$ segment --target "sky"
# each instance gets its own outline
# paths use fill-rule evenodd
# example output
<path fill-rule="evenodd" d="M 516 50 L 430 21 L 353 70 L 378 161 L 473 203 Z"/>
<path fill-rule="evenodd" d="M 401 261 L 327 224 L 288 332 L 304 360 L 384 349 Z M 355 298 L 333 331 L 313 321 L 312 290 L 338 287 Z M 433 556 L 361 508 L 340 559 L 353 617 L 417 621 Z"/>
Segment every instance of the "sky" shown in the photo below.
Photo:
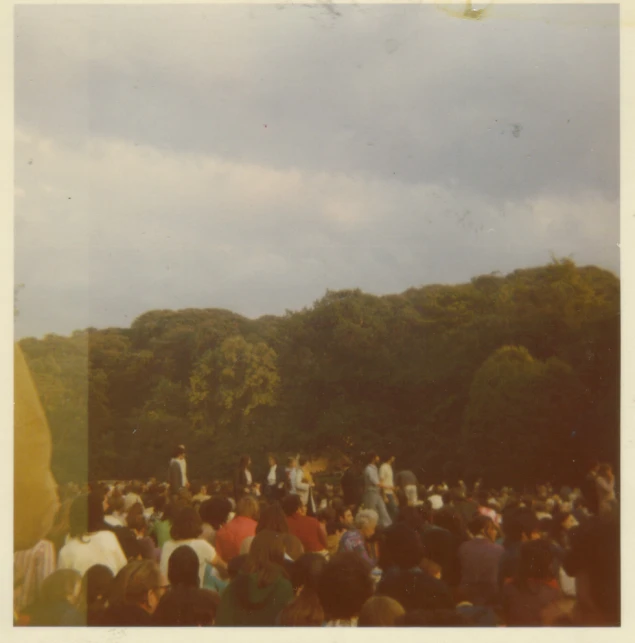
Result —
<path fill-rule="evenodd" d="M 480 21 L 460 19 L 433 5 L 371 6 L 17 6 L 15 12 L 15 280 L 20 286 L 16 337 L 67 334 L 88 327 L 127 326 L 149 309 L 226 308 L 250 317 L 301 309 L 333 289 L 358 288 L 376 294 L 396 293 L 425 284 L 466 282 L 474 276 L 545 264 L 553 255 L 619 272 L 619 8 L 610 5 L 495 7 Z"/>

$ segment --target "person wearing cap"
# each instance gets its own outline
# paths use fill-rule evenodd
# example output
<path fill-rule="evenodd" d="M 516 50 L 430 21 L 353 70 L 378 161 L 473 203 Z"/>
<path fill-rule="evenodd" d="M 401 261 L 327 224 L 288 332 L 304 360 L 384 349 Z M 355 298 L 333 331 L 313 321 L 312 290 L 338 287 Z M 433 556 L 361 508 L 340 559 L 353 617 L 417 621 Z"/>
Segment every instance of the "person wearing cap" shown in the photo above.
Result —
<path fill-rule="evenodd" d="M 178 493 L 181 489 L 188 487 L 185 456 L 185 448 L 182 444 L 175 448 L 169 467 L 168 479 L 170 487 L 170 493 L 174 495 Z"/>

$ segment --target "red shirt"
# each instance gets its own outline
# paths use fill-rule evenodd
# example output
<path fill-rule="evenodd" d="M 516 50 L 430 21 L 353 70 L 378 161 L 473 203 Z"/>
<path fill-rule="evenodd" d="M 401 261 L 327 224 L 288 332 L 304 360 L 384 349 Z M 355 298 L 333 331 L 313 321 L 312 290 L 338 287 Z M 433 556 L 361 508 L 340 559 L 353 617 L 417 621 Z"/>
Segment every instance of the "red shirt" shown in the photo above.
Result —
<path fill-rule="evenodd" d="M 223 526 L 216 534 L 215 546 L 218 554 L 223 561 L 228 562 L 239 555 L 241 545 L 244 539 L 251 536 L 255 537 L 257 522 L 249 517 L 237 516 L 232 520 Z"/>
<path fill-rule="evenodd" d="M 316 518 L 296 514 L 287 518 L 288 526 L 291 534 L 295 536 L 302 542 L 305 552 L 310 553 L 320 552 L 327 549 L 327 540 L 325 531 Z"/>

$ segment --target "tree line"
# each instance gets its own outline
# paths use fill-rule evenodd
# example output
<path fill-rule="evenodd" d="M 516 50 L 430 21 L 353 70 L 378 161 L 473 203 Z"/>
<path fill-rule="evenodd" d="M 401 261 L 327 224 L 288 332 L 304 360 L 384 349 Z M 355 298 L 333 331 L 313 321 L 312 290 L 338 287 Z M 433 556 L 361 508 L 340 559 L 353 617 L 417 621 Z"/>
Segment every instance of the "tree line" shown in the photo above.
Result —
<path fill-rule="evenodd" d="M 311 306 L 298 311 L 252 319 L 222 309 L 153 310 L 138 317 L 129 328 L 85 329 L 66 337 L 55 335 L 20 340 L 50 422 L 54 448 L 53 469 L 58 481 L 165 477 L 168 454 L 175 443 L 187 444 L 190 475 L 207 479 L 229 476 L 244 451 L 264 468 L 267 453 L 356 454 L 374 449 L 397 457 L 399 467 L 413 469 L 423 481 L 483 477 L 489 484 L 518 486 L 549 480 L 555 483 L 579 480 L 591 457 L 619 463 L 620 285 L 616 275 L 594 266 L 579 267 L 566 258 L 541 267 L 480 276 L 460 285 L 426 285 L 393 295 L 376 296 L 357 290 L 329 291 Z"/>

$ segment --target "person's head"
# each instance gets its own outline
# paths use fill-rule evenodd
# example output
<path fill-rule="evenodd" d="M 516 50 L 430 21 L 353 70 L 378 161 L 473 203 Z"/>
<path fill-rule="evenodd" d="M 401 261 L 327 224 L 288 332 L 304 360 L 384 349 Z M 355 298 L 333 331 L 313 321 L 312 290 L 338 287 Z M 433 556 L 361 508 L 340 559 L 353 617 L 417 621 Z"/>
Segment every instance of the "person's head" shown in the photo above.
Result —
<path fill-rule="evenodd" d="M 193 481 L 190 483 L 190 487 L 189 490 L 193 497 L 194 496 L 205 493 L 205 489 L 203 485 L 200 481 Z"/>
<path fill-rule="evenodd" d="M 144 513 L 143 506 L 139 503 L 135 503 L 130 509 L 126 517 L 126 523 L 129 528 L 140 534 L 146 533 L 147 523 Z"/>
<path fill-rule="evenodd" d="M 612 477 L 613 473 L 611 465 L 606 463 L 604 463 L 599 465 L 597 472 L 598 476 L 608 479 Z"/>
<path fill-rule="evenodd" d="M 323 569 L 318 586 L 318 595 L 328 620 L 347 620 L 358 617 L 364 604 L 373 594 L 374 589 L 370 566 L 357 554 L 353 552 L 336 553 Z"/>
<path fill-rule="evenodd" d="M 517 580 L 521 585 L 526 583 L 531 580 L 540 580 L 544 581 L 553 580 L 554 576 L 554 555 L 553 550 L 549 542 L 542 540 L 535 540 L 522 543 L 520 551 L 520 557 L 517 575 Z"/>
<path fill-rule="evenodd" d="M 118 492 L 114 491 L 108 498 L 107 501 L 108 507 L 107 511 L 111 513 L 117 513 L 119 514 L 123 512 L 125 503 L 124 497 Z"/>
<path fill-rule="evenodd" d="M 85 534 L 95 532 L 104 528 L 104 512 L 102 500 L 97 493 L 93 492 L 87 495 L 81 495 L 75 498 L 71 506 L 69 515 L 70 531 L 70 536 L 76 538 L 82 538 Z"/>
<path fill-rule="evenodd" d="M 73 605 L 77 604 L 80 596 L 82 581 L 82 577 L 77 571 L 70 569 L 60 569 L 55 571 L 43 580 L 40 590 L 40 601 L 45 604 L 50 604 L 65 601 Z"/>
<path fill-rule="evenodd" d="M 184 459 L 186 454 L 186 451 L 184 445 L 177 445 L 173 451 L 173 458 L 178 459 Z"/>
<path fill-rule="evenodd" d="M 323 624 L 325 617 L 323 608 L 317 594 L 317 590 L 322 572 L 327 560 L 321 555 L 314 553 L 306 553 L 299 557 L 290 568 L 290 575 L 292 584 L 297 596 L 295 600 L 285 607 L 280 614 L 279 623 L 283 626 L 319 626 Z"/>
<path fill-rule="evenodd" d="M 149 613 L 153 613 L 159 603 L 167 588 L 167 580 L 160 571 L 159 566 L 153 561 L 147 560 L 129 562 L 127 567 L 130 567 L 123 590 L 123 602 L 129 605 L 135 605 L 140 607 Z"/>
<path fill-rule="evenodd" d="M 199 587 L 199 560 L 197 554 L 190 546 L 183 545 L 176 548 L 170 556 L 168 562 L 168 579 L 171 586 L 176 586 L 181 585 L 195 587 Z"/>
<path fill-rule="evenodd" d="M 209 524 L 217 531 L 221 526 L 226 523 L 232 510 L 231 502 L 227 499 L 222 497 L 213 497 L 201 503 L 199 510 L 199 514 L 203 522 Z"/>
<path fill-rule="evenodd" d="M 389 465 L 393 465 L 395 461 L 395 456 L 391 454 L 384 454 L 383 462 L 389 464 Z"/>
<path fill-rule="evenodd" d="M 288 494 L 282 501 L 282 509 L 285 515 L 289 517 L 299 514 L 303 514 L 303 503 L 301 499 L 298 495 L 294 494 Z"/>
<path fill-rule="evenodd" d="M 308 458 L 305 456 L 301 456 L 298 461 L 299 467 L 304 468 L 306 467 L 308 463 Z"/>
<path fill-rule="evenodd" d="M 250 468 L 251 464 L 251 457 L 248 455 L 244 455 L 240 457 L 239 466 L 239 470 L 245 470 Z"/>
<path fill-rule="evenodd" d="M 271 467 L 277 465 L 277 458 L 273 454 L 269 454 L 267 457 L 268 461 L 268 465 Z"/>
<path fill-rule="evenodd" d="M 523 542 L 540 538 L 541 530 L 539 521 L 534 511 L 528 508 L 518 508 L 505 514 L 503 525 L 503 529 L 507 543 Z"/>
<path fill-rule="evenodd" d="M 496 540 L 497 530 L 492 519 L 486 516 L 478 514 L 471 519 L 468 525 L 469 532 L 475 537 L 484 537 L 492 541 Z"/>
<path fill-rule="evenodd" d="M 203 524 L 201 519 L 197 510 L 191 507 L 184 507 L 178 512 L 174 518 L 170 532 L 171 538 L 176 541 L 199 538 L 203 530 Z"/>
<path fill-rule="evenodd" d="M 259 520 L 256 529 L 256 534 L 265 529 L 280 533 L 289 533 L 289 528 L 285 514 L 279 503 L 275 502 L 261 510 Z"/>
<path fill-rule="evenodd" d="M 379 456 L 374 452 L 372 451 L 367 454 L 366 459 L 366 463 L 367 465 L 374 464 L 378 464 L 379 460 Z"/>
<path fill-rule="evenodd" d="M 258 521 L 259 517 L 260 507 L 258 501 L 253 497 L 249 495 L 245 495 L 238 501 L 236 509 L 236 516 L 245 517 Z"/>
<path fill-rule="evenodd" d="M 304 552 L 304 549 L 302 543 L 298 537 L 290 533 L 285 533 L 281 535 L 286 555 L 293 561 L 297 560 Z"/>
<path fill-rule="evenodd" d="M 398 619 L 404 615 L 405 611 L 399 602 L 387 596 L 374 596 L 366 601 L 359 615 L 358 626 L 380 626 L 391 627 L 395 625 Z"/>
<path fill-rule="evenodd" d="M 366 539 L 370 539 L 375 534 L 379 518 L 377 512 L 372 509 L 361 509 L 355 517 L 355 526 Z"/>
<path fill-rule="evenodd" d="M 155 612 L 154 619 L 157 626 L 198 627 L 212 626 L 215 621 L 217 609 L 220 602 L 220 596 L 215 592 L 207 589 L 180 586 L 177 588 L 173 588 L 164 596 Z"/>
<path fill-rule="evenodd" d="M 289 457 L 287 461 L 287 466 L 289 469 L 293 469 L 297 467 L 297 461 L 295 457 Z"/>
<path fill-rule="evenodd" d="M 341 522 L 349 527 L 353 527 L 355 520 L 351 508 L 347 506 L 342 506 L 337 510 L 336 517 L 337 521 Z"/>
<path fill-rule="evenodd" d="M 391 525 L 384 533 L 383 543 L 380 548 L 380 567 L 385 570 L 389 567 L 396 566 L 404 570 L 412 569 L 418 566 L 422 560 L 424 551 L 420 537 L 416 530 L 406 523 L 401 522 Z"/>
<path fill-rule="evenodd" d="M 86 571 L 82 580 L 82 594 L 88 606 L 101 603 L 104 604 L 109 596 L 114 578 L 114 574 L 110 568 L 102 564 L 98 564 L 92 566 Z"/>
<path fill-rule="evenodd" d="M 252 574 L 256 574 L 259 587 L 263 587 L 268 586 L 275 582 L 281 575 L 284 575 L 284 560 L 285 548 L 282 534 L 268 530 L 264 530 L 257 534 L 251 543 L 251 547 L 242 569 L 245 573 Z"/>

